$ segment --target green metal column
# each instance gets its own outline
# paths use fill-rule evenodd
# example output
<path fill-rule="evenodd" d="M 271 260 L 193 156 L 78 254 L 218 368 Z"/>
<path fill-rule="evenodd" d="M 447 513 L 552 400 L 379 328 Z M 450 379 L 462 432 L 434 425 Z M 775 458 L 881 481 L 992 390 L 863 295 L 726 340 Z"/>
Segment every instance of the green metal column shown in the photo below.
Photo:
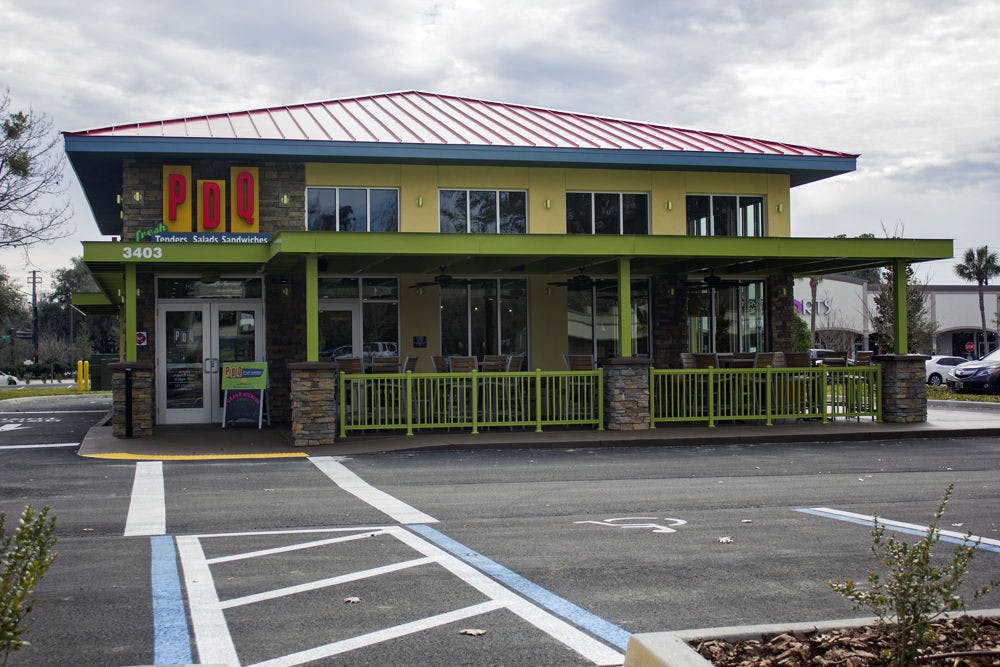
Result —
<path fill-rule="evenodd" d="M 125 292 L 123 296 L 125 309 L 125 349 L 127 362 L 137 362 L 137 343 L 136 339 L 137 327 L 137 277 L 135 264 L 131 263 L 125 265 Z"/>
<path fill-rule="evenodd" d="M 318 286 L 318 255 L 309 253 L 306 257 L 305 283 L 306 329 L 306 347 L 307 361 L 315 362 L 319 360 L 319 328 L 318 315 L 319 309 Z"/>
<path fill-rule="evenodd" d="M 897 260 L 893 274 L 893 283 L 892 287 L 895 311 L 894 336 L 896 354 L 908 354 L 908 348 L 907 333 L 908 329 L 907 316 L 907 284 L 906 275 L 907 263 L 903 260 Z"/>
<path fill-rule="evenodd" d="M 632 342 L 631 284 L 630 258 L 618 258 L 618 299 L 619 307 L 618 311 L 619 323 L 619 356 L 624 357 L 633 357 Z"/>

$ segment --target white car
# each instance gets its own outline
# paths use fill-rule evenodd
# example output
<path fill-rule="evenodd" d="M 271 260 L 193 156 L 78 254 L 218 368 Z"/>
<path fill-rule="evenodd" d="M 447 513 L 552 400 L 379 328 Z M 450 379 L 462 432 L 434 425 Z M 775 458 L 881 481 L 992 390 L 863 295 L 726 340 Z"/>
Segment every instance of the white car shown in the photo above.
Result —
<path fill-rule="evenodd" d="M 926 376 L 926 383 L 934 386 L 938 386 L 942 384 L 948 376 L 948 372 L 957 365 L 964 363 L 969 360 L 961 357 L 946 355 L 935 355 L 925 362 Z"/>
<path fill-rule="evenodd" d="M 0 372 L 0 385 L 17 385 L 19 382 L 17 376 L 7 374 L 3 372 Z"/>

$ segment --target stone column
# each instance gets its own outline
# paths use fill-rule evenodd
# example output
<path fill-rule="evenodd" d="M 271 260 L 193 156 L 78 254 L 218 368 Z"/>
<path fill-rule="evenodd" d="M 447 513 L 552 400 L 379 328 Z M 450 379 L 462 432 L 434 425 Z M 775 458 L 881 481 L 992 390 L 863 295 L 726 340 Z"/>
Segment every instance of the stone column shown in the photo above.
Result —
<path fill-rule="evenodd" d="M 888 354 L 873 356 L 873 362 L 882 365 L 882 418 L 885 423 L 914 423 L 927 421 L 927 402 L 925 361 L 930 358 L 924 355 L 914 354 L 901 355 Z"/>
<path fill-rule="evenodd" d="M 793 300 L 793 276 L 771 276 L 766 281 L 766 313 L 765 320 L 768 331 L 768 341 L 764 343 L 766 349 L 774 351 L 789 351 L 793 350 L 794 334 L 794 318 L 796 317 Z"/>
<path fill-rule="evenodd" d="M 303 362 L 289 364 L 291 375 L 291 393 L 292 433 L 295 446 L 313 446 L 334 444 L 338 418 L 337 409 L 338 375 L 333 364 L 328 362 Z"/>
<path fill-rule="evenodd" d="M 112 435 L 117 438 L 136 438 L 147 437 L 153 435 L 154 413 L 154 399 L 153 364 L 141 362 L 116 362 L 108 365 L 112 375 L 112 396 L 113 400 L 112 419 Z M 126 383 L 131 385 L 131 397 L 127 396 Z M 127 432 L 131 427 L 131 435 Z"/>
<path fill-rule="evenodd" d="M 674 275 L 655 275 L 652 282 L 651 310 L 652 356 L 657 368 L 681 368 L 680 353 L 688 352 L 687 315 L 687 288 L 684 283 L 684 276 Z"/>
<path fill-rule="evenodd" d="M 599 360 L 598 365 L 604 370 L 604 410 L 605 428 L 610 431 L 625 431 L 648 430 L 650 426 L 649 406 L 650 402 L 649 383 L 649 370 L 653 362 L 649 358 L 612 358 Z"/>

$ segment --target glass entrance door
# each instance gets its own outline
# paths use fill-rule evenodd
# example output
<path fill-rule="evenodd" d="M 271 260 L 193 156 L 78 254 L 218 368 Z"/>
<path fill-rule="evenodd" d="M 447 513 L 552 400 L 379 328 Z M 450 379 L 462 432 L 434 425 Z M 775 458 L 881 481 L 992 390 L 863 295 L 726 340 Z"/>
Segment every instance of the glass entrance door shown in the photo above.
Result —
<path fill-rule="evenodd" d="M 157 376 L 157 422 L 164 424 L 221 422 L 222 415 L 221 365 L 225 363 L 263 360 L 263 323 L 260 302 L 206 301 L 181 303 L 161 303 L 157 310 L 158 369 Z"/>
<path fill-rule="evenodd" d="M 356 302 L 341 302 L 334 300 L 325 300 L 320 303 L 319 322 L 319 355 L 321 359 L 334 359 L 342 357 L 362 356 L 361 341 L 361 312 L 360 305 Z"/>

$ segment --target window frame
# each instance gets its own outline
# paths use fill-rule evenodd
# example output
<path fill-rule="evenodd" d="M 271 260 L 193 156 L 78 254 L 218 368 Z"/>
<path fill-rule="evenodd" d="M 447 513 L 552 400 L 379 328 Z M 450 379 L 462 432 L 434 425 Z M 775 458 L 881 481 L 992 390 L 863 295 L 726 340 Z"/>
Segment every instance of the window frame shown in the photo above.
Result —
<path fill-rule="evenodd" d="M 502 277 L 487 276 L 483 277 L 470 276 L 456 279 L 456 283 L 461 284 L 464 290 L 465 310 L 465 352 L 459 356 L 478 355 L 473 349 L 473 308 L 471 288 L 473 283 L 492 283 L 495 287 L 495 301 L 492 307 L 495 311 L 495 338 L 498 349 L 483 354 L 524 354 L 527 359 L 531 349 L 531 309 L 530 282 L 527 278 L 506 276 Z M 523 290 L 525 347 L 524 351 L 504 351 L 502 347 L 505 321 L 500 310 L 504 304 L 503 295 L 503 285 L 504 281 L 520 283 Z M 441 333 L 441 353 L 446 356 L 457 353 L 444 350 L 444 297 L 442 289 L 439 299 L 440 310 L 439 329 Z M 449 285 L 447 289 L 452 289 L 454 285 Z"/>
<path fill-rule="evenodd" d="M 305 196 L 305 222 L 304 226 L 306 231 L 323 231 L 342 232 L 341 227 L 340 210 L 341 190 L 364 190 L 366 199 L 365 219 L 366 225 L 365 230 L 348 230 L 357 233 L 386 233 L 399 232 L 401 216 L 400 207 L 400 188 L 391 186 L 307 186 Z M 334 206 L 335 218 L 335 228 L 331 230 L 316 230 L 310 229 L 310 215 L 309 198 L 311 190 L 331 190 L 335 192 L 335 202 Z M 396 214 L 394 230 L 371 230 L 372 218 L 371 212 L 372 204 L 372 191 L 390 191 L 395 193 Z"/>
<path fill-rule="evenodd" d="M 488 188 L 447 188 L 443 187 L 438 189 L 438 233 L 455 234 L 469 234 L 474 233 L 518 235 L 528 233 L 529 221 L 528 189 Z M 471 232 L 471 211 L 472 193 L 486 193 L 487 191 L 494 194 L 494 231 L 482 232 Z M 442 228 L 442 195 L 447 192 L 460 192 L 465 194 L 465 231 L 447 231 Z M 501 193 L 518 193 L 524 195 L 524 230 L 510 232 L 501 230 Z"/>
<path fill-rule="evenodd" d="M 749 194 L 689 192 L 685 194 L 685 232 L 687 236 L 709 237 L 722 236 L 733 238 L 760 238 L 767 237 L 768 233 L 767 196 L 762 194 Z M 737 222 L 736 220 L 737 233 L 732 235 L 716 233 L 715 212 L 716 208 L 714 201 L 716 197 L 728 197 L 736 199 Z M 690 207 L 689 202 L 690 197 L 708 197 L 708 221 L 709 233 L 704 234 L 696 233 L 692 234 L 690 225 L 691 221 L 687 214 Z M 741 229 L 745 232 L 748 226 L 744 216 L 745 207 L 740 205 L 743 198 L 760 200 L 761 221 L 759 222 L 760 234 L 739 233 Z"/>
<path fill-rule="evenodd" d="M 649 236 L 651 227 L 651 215 L 650 206 L 651 196 L 649 192 L 639 191 L 601 191 L 571 190 L 566 192 L 566 235 L 586 234 L 595 235 L 616 235 L 621 236 L 626 235 Z M 618 197 L 618 229 L 616 234 L 598 234 L 596 227 L 597 210 L 596 199 L 597 195 L 614 195 Z M 570 195 L 590 195 L 590 232 L 575 232 L 569 230 L 569 200 Z M 646 209 L 645 232 L 639 234 L 624 231 L 626 209 L 624 203 L 624 196 L 641 196 L 645 198 Z"/>

